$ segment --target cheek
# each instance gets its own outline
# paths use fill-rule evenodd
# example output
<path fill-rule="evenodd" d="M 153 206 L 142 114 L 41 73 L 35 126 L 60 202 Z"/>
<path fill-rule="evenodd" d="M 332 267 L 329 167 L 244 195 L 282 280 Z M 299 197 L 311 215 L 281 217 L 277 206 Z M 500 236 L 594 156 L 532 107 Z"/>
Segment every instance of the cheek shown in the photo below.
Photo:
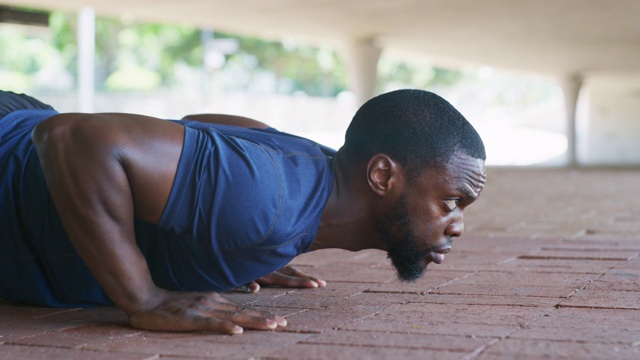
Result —
<path fill-rule="evenodd" d="M 415 219 L 417 220 L 411 223 L 411 231 L 416 241 L 424 246 L 429 247 L 439 242 L 443 235 L 449 223 L 441 214 L 431 214 L 431 216 L 427 216 L 425 215 Z"/>
<path fill-rule="evenodd" d="M 439 237 L 444 234 L 447 224 L 439 221 L 426 221 L 413 227 L 412 231 L 416 238 L 424 241 L 425 242 L 434 242 L 438 241 Z"/>
<path fill-rule="evenodd" d="M 448 215 L 443 210 L 436 206 L 424 206 L 420 209 L 416 209 L 411 218 L 412 229 L 411 230 L 417 239 L 423 239 L 428 240 L 439 234 L 443 234 L 449 222 L 447 221 Z"/>

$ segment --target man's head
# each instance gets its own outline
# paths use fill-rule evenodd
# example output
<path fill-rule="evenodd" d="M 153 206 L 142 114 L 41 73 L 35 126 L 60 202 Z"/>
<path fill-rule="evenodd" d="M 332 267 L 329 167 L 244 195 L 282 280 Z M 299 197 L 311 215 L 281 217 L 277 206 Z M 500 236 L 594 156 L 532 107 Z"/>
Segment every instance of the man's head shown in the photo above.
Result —
<path fill-rule="evenodd" d="M 461 236 L 463 231 L 462 211 L 478 197 L 485 183 L 484 161 L 486 157 L 483 143 L 476 131 L 466 119 L 448 102 L 435 94 L 419 90 L 398 90 L 371 99 L 359 109 L 346 133 L 345 145 L 341 150 L 351 164 L 366 164 L 368 184 L 376 203 L 381 209 L 375 220 L 378 234 L 401 279 L 410 281 L 419 278 L 424 272 L 429 262 L 441 263 L 451 247 L 452 238 Z"/>
<path fill-rule="evenodd" d="M 346 132 L 343 150 L 349 160 L 355 162 L 365 162 L 377 153 L 386 154 L 405 167 L 412 178 L 419 175 L 427 166 L 446 163 L 451 156 L 457 151 L 482 160 L 486 158 L 483 142 L 474 128 L 448 101 L 433 93 L 421 90 L 405 89 L 382 94 L 367 101 L 355 114 Z"/>

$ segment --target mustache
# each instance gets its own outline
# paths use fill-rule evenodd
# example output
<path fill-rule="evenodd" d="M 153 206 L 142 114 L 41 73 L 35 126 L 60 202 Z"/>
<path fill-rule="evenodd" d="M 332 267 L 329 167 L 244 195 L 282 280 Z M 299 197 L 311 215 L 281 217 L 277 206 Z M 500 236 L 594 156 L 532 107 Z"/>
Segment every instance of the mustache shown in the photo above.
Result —
<path fill-rule="evenodd" d="M 426 254 L 426 253 L 433 252 L 437 252 L 440 250 L 448 248 L 452 248 L 452 244 L 453 240 L 451 237 L 449 237 L 444 245 L 435 245 L 430 247 L 423 251 L 422 252 Z"/>

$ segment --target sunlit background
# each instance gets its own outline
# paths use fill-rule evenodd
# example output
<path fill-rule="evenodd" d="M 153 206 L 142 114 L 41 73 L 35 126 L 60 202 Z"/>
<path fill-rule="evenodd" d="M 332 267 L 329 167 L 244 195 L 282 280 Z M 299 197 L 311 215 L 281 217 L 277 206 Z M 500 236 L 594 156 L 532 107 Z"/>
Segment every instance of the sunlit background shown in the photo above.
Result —
<path fill-rule="evenodd" d="M 96 17 L 95 112 L 130 112 L 170 119 L 180 118 L 191 113 L 228 113 L 256 118 L 281 130 L 310 138 L 337 149 L 342 145 L 344 131 L 357 107 L 357 101 L 347 86 L 345 65 L 338 52 L 330 47 L 314 47 L 290 38 L 275 41 L 183 26 L 139 22 L 127 17 L 115 18 Z M 531 74 L 502 71 L 487 67 L 448 67 L 421 57 L 384 52 L 378 66 L 377 93 L 403 88 L 418 88 L 436 92 L 450 101 L 471 121 L 485 141 L 489 165 L 502 166 L 538 165 L 559 166 L 566 164 L 567 136 L 562 90 L 554 79 Z M 76 13 L 51 12 L 48 28 L 0 23 L 0 89 L 27 93 L 50 104 L 61 112 L 78 111 Z"/>

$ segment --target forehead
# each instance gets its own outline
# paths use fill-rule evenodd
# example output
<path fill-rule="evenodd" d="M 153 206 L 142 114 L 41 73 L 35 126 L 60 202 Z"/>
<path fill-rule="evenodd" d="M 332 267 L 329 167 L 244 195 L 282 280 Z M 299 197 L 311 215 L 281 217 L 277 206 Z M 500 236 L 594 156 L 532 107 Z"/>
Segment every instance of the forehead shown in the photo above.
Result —
<path fill-rule="evenodd" d="M 455 153 L 448 161 L 443 169 L 443 175 L 444 180 L 458 186 L 468 186 L 472 193 L 476 198 L 482 190 L 486 182 L 486 170 L 485 163 L 483 160 L 461 153 Z"/>
<path fill-rule="evenodd" d="M 424 188 L 439 192 L 463 192 L 473 199 L 477 198 L 484 187 L 486 180 L 486 171 L 485 164 L 483 160 L 471 157 L 465 154 L 456 153 L 445 164 L 427 169 L 427 170 L 418 182 L 422 184 Z"/>

